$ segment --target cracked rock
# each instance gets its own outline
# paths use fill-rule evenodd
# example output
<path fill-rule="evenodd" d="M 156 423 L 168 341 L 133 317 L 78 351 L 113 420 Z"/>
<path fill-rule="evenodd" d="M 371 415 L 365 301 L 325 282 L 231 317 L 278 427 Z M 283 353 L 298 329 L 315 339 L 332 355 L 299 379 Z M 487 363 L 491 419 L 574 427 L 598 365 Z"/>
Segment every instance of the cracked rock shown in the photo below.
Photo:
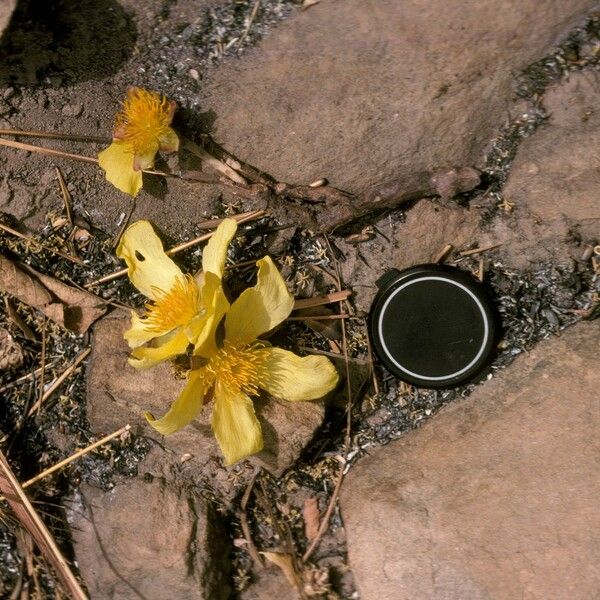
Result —
<path fill-rule="evenodd" d="M 81 510 L 71 509 L 70 516 L 77 562 L 87 586 L 92 600 L 137 600 L 144 598 L 155 600 L 170 600 L 177 598 L 196 600 L 224 600 L 229 597 L 229 542 L 215 511 L 207 501 L 160 479 L 148 480 L 137 479 L 126 481 L 108 492 L 83 484 L 80 491 L 82 504 Z"/>
<path fill-rule="evenodd" d="M 600 453 L 596 440 L 600 421 L 600 363 L 598 353 L 599 321 L 574 326 L 559 337 L 543 342 L 463 400 L 453 402 L 426 425 L 379 449 L 373 450 L 351 470 L 342 489 L 342 512 L 348 539 L 349 560 L 363 600 L 512 600 L 519 597 L 531 600 L 582 600 L 594 597 L 600 587 L 600 538 L 600 519 L 596 504 L 600 491 L 597 469 Z"/>

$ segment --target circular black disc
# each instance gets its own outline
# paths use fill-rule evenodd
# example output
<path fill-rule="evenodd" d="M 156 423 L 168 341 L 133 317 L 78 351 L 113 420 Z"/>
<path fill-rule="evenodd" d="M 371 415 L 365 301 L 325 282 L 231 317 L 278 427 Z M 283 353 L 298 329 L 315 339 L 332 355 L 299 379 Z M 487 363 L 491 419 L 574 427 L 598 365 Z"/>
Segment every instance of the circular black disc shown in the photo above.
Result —
<path fill-rule="evenodd" d="M 370 330 L 374 348 L 378 356 L 390 371 L 400 378 L 412 384 L 427 387 L 451 387 L 472 380 L 488 362 L 494 347 L 495 335 L 493 309 L 481 285 L 469 275 L 455 268 L 436 265 L 422 265 L 403 271 L 389 271 L 381 280 L 381 289 L 373 304 L 370 317 Z"/>

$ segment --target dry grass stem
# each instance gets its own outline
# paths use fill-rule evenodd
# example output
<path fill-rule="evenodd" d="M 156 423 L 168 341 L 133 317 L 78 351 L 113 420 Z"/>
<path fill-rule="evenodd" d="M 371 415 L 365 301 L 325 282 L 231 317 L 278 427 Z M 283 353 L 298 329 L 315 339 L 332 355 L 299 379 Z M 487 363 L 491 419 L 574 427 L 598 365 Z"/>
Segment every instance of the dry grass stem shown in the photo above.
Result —
<path fill-rule="evenodd" d="M 459 252 L 460 257 L 465 257 L 477 254 L 486 252 L 497 248 L 503 245 L 502 243 L 498 243 L 487 246 L 473 249 Z"/>
<path fill-rule="evenodd" d="M 454 248 L 452 244 L 446 244 L 435 256 L 433 260 L 434 264 L 440 264 L 444 262 Z"/>
<path fill-rule="evenodd" d="M 79 450 L 75 453 L 23 483 L 20 486 L 25 489 L 44 478 L 66 466 L 77 459 L 87 454 L 97 448 L 122 435 L 132 428 L 129 424 L 95 442 L 84 448 Z"/>
<path fill-rule="evenodd" d="M 41 405 L 41 399 L 44 394 L 45 365 L 46 358 L 47 326 L 47 320 L 45 316 L 42 316 L 43 322 L 42 336 L 41 361 L 40 371 L 41 371 L 39 386 L 39 403 L 38 412 Z"/>
<path fill-rule="evenodd" d="M 62 384 L 77 368 L 87 357 L 91 351 L 91 347 L 88 347 L 81 352 L 74 360 L 69 367 L 62 372 L 60 376 L 56 379 L 44 393 L 39 400 L 37 400 L 27 413 L 26 417 L 29 417 L 37 411 L 39 406 L 48 400 L 52 395 Z M 3 438 L 0 442 L 4 442 Z"/>
<path fill-rule="evenodd" d="M 57 175 L 57 177 L 63 198 L 65 208 L 66 216 L 71 227 L 73 226 L 72 209 L 72 200 L 71 195 L 67 188 L 67 186 L 61 171 L 57 165 L 55 168 Z"/>
<path fill-rule="evenodd" d="M 241 525 L 244 536 L 248 545 L 247 549 L 257 568 L 262 569 L 264 565 L 253 541 L 247 517 L 247 505 L 258 476 L 260 471 L 256 470 L 247 487 L 241 499 L 239 515 Z"/>
<path fill-rule="evenodd" d="M 214 232 L 211 232 L 197 237 L 191 240 L 178 245 L 166 251 L 167 256 L 172 256 L 182 251 L 192 247 L 211 238 Z M 115 280 L 123 276 L 127 275 L 128 270 L 125 268 L 102 277 L 86 284 L 83 286 L 87 289 L 100 284 Z M 239 224 L 258 219 L 265 215 L 265 211 L 257 210 L 232 216 Z M 221 223 L 223 219 L 213 220 L 215 228 Z"/>
<path fill-rule="evenodd" d="M 76 160 L 89 163 L 98 164 L 98 160 L 97 158 L 63 151 L 25 143 L 4 139 L 0 137 L 0 146 L 4 146 L 47 155 Z M 146 169 L 142 173 L 170 178 L 179 178 L 179 176 L 165 172 Z"/>
<path fill-rule="evenodd" d="M 42 368 L 40 367 L 34 371 L 22 376 L 15 380 L 3 386 L 0 390 L 0 394 L 20 384 L 33 379 L 36 377 L 40 376 L 42 372 Z M 44 365 L 44 372 L 49 369 L 53 368 L 57 363 L 56 359 L 51 362 Z"/>
<path fill-rule="evenodd" d="M 321 315 L 317 315 L 295 316 L 289 317 L 285 320 L 292 321 L 311 321 L 334 320 L 342 320 L 353 318 L 351 314 L 343 313 L 345 314 Z"/>
<path fill-rule="evenodd" d="M 27 137 L 53 139 L 64 140 L 82 141 L 87 142 L 106 144 L 111 142 L 110 138 L 90 136 L 84 135 L 54 132 L 30 131 L 24 130 L 4 129 L 0 129 L 0 135 L 7 135 L 17 137 Z"/>
<path fill-rule="evenodd" d="M 8 233 L 26 241 L 32 245 L 36 245 L 49 252 L 57 255 L 69 261 L 79 265 L 84 264 L 82 260 L 79 258 L 46 245 L 43 243 L 38 241 L 33 238 L 22 233 L 4 224 L 0 223 L 0 229 Z"/>
<path fill-rule="evenodd" d="M 0 489 L 22 525 L 32 537 L 45 557 L 55 570 L 56 576 L 74 600 L 86 600 L 86 596 L 57 545 L 53 537 L 30 502 L 11 469 L 3 453 L 0 450 Z"/>
<path fill-rule="evenodd" d="M 327 295 L 304 299 L 296 299 L 294 305 L 293 310 L 300 310 L 342 301 L 347 299 L 352 293 L 350 290 L 344 290 L 336 292 Z"/>
<path fill-rule="evenodd" d="M 238 41 L 237 46 L 238 50 L 240 48 L 248 35 L 250 30 L 258 11 L 260 4 L 260 0 L 256 0 L 253 7 L 245 29 Z"/>
<path fill-rule="evenodd" d="M 337 502 L 344 476 L 346 460 L 340 466 L 339 471 L 332 494 L 325 513 L 321 520 L 317 534 L 310 544 L 301 559 L 305 564 L 313 554 L 329 525 L 330 519 Z M 350 449 L 351 439 L 352 397 L 352 392 L 348 354 L 347 335 L 345 321 L 342 319 L 342 335 L 347 392 L 346 422 L 346 426 L 344 442 L 344 454 L 347 458 Z M 330 254 L 335 262 L 335 268 L 338 291 L 342 290 L 339 264 L 332 250 L 331 245 L 327 236 L 324 237 Z M 340 300 L 340 310 L 344 310 L 344 300 Z"/>

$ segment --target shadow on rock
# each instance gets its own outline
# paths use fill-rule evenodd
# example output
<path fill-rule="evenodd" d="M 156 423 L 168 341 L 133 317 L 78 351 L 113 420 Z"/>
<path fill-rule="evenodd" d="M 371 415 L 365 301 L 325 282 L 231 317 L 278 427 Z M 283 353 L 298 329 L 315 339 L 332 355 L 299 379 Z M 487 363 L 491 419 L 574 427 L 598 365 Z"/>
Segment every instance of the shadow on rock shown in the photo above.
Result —
<path fill-rule="evenodd" d="M 50 0 L 42 3 L 31 0 L 22 0 L 16 9 L 9 25 L 0 38 L 0 84 L 32 85 L 38 83 L 57 85 L 67 84 L 106 77 L 116 72 L 132 53 L 137 35 L 137 31 L 132 20 L 116 0 Z"/>

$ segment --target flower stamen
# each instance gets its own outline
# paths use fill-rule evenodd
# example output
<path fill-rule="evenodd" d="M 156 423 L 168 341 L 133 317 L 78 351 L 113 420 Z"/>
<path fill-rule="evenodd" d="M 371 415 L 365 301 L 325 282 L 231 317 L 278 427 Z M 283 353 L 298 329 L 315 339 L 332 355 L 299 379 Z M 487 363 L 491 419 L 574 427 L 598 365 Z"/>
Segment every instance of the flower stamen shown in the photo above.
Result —
<path fill-rule="evenodd" d="M 264 351 L 261 343 L 237 346 L 225 340 L 223 347 L 210 360 L 205 369 L 218 381 L 224 386 L 232 390 L 250 395 L 258 395 L 260 387 L 264 385 L 265 378 L 264 361 Z"/>
<path fill-rule="evenodd" d="M 153 287 L 155 298 L 153 302 L 145 305 L 146 311 L 145 320 L 147 329 L 159 333 L 164 333 L 180 326 L 186 326 L 200 312 L 200 293 L 196 282 L 190 274 L 177 277 L 174 284 L 168 292 Z"/>
<path fill-rule="evenodd" d="M 129 144 L 134 154 L 142 155 L 158 149 L 158 140 L 169 133 L 175 105 L 162 95 L 139 88 L 131 88 L 123 105 L 123 110 L 116 115 L 114 137 Z"/>

